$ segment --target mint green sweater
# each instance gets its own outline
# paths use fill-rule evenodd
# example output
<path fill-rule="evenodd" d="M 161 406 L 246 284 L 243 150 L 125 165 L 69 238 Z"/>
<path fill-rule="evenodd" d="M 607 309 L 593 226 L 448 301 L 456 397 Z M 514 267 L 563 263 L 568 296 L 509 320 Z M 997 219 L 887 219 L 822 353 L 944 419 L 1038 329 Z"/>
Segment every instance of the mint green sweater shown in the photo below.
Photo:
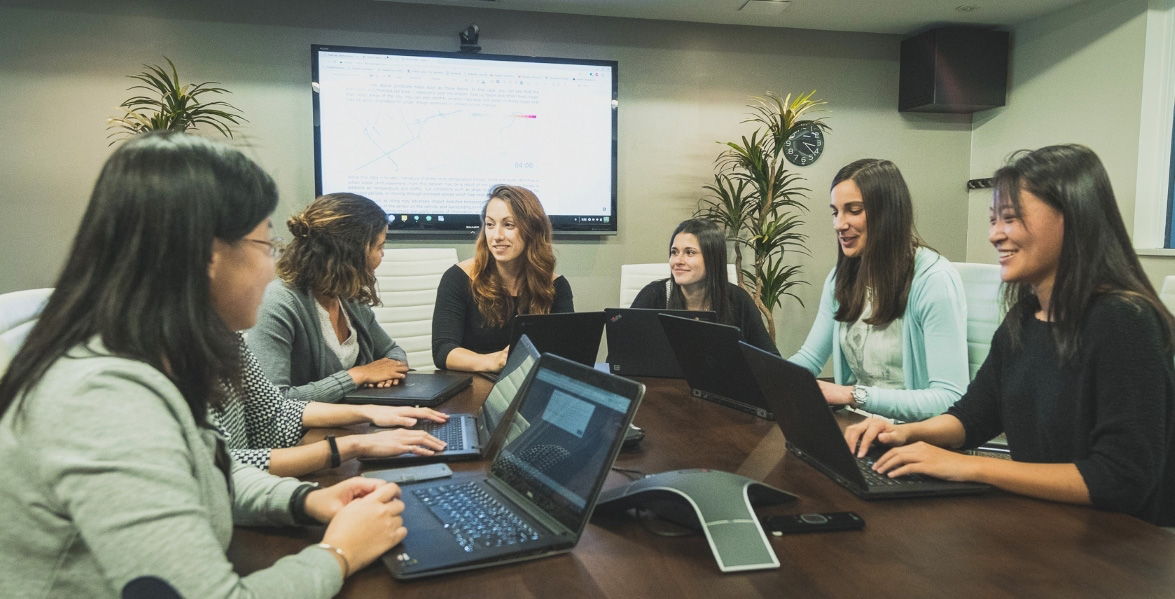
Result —
<path fill-rule="evenodd" d="M 147 364 L 77 347 L 53 364 L 35 388 L 0 418 L 0 497 L 0 597 L 118 598 L 127 582 L 143 576 L 159 577 L 187 598 L 324 598 L 337 594 L 343 581 L 335 556 L 314 546 L 277 561 L 274 565 L 243 577 L 235 573 L 225 554 L 235 525 L 293 525 L 288 501 L 301 482 L 272 476 L 250 466 L 233 462 L 231 498 L 222 471 L 214 465 L 216 435 L 211 429 L 198 427 L 185 400 L 168 378 Z"/>
<path fill-rule="evenodd" d="M 966 303 L 961 279 L 953 264 L 930 249 L 920 248 L 915 259 L 915 271 L 902 324 L 902 358 L 905 389 L 868 388 L 869 399 L 865 409 L 872 413 L 904 421 L 923 420 L 943 413 L 959 399 L 970 383 L 966 336 Z M 835 382 L 844 385 L 854 384 L 857 378 L 848 365 L 840 346 L 839 323 L 833 318 L 839 306 L 834 296 L 836 271 L 834 267 L 825 282 L 816 319 L 804 344 L 789 360 L 818 375 L 831 355 Z"/>

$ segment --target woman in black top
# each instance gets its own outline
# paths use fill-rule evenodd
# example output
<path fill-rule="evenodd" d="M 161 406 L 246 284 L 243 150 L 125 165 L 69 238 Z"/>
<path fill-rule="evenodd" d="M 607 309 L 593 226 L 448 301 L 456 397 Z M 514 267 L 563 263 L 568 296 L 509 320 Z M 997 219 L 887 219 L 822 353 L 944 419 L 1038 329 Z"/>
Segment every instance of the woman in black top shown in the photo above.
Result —
<path fill-rule="evenodd" d="M 741 288 L 727 281 L 726 239 L 721 230 L 713 223 L 699 219 L 690 219 L 679 224 L 672 234 L 669 250 L 669 260 L 672 276 L 646 285 L 638 294 L 632 304 L 632 308 L 700 310 L 714 311 L 718 322 L 739 327 L 743 340 L 764 350 L 779 354 L 775 344 L 766 330 L 758 309 L 749 294 Z"/>
<path fill-rule="evenodd" d="M 1131 246 L 1105 170 L 1094 152 L 1082 146 L 1064 145 L 1025 153 L 997 172 L 989 238 L 998 251 L 1009 313 L 993 338 L 991 352 L 964 396 L 946 414 L 921 422 L 895 426 L 875 418 L 847 428 L 846 439 L 862 456 L 874 440 L 896 447 L 877 460 L 875 470 L 895 476 L 916 472 L 953 480 L 980 481 L 1016 493 L 1126 513 L 1163 526 L 1175 526 L 1175 368 L 1172 363 L 1175 320 L 1158 299 Z M 941 449 L 976 446 L 1005 431 L 1013 461 L 970 456 Z"/>
<path fill-rule="evenodd" d="M 542 314 L 574 311 L 571 287 L 565 278 L 554 274 L 556 261 L 552 249 L 552 232 L 550 222 L 535 194 L 522 187 L 499 185 L 492 189 L 481 213 L 482 227 L 477 239 L 474 258 L 457 264 L 444 273 L 439 285 L 433 318 L 432 342 L 434 363 L 438 368 L 479 372 L 496 372 L 501 370 L 507 358 L 511 322 L 515 314 Z"/>

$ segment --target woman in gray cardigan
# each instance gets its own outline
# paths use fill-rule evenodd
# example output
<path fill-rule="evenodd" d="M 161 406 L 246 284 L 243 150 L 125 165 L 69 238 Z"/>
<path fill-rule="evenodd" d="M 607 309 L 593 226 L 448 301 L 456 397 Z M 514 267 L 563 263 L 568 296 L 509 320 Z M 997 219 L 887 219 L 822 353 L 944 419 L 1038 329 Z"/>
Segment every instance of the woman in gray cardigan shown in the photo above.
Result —
<path fill-rule="evenodd" d="M 102 170 L 64 269 L 40 318 L 0 382 L 0 511 L 6 516 L 0 534 L 0 597 L 119 597 L 127 587 L 168 585 L 185 598 L 245 597 L 324 598 L 337 594 L 346 575 L 365 566 L 404 538 L 398 486 L 357 477 L 325 489 L 269 475 L 231 459 L 208 421 L 208 408 L 226 400 L 226 389 L 240 386 L 241 366 L 233 331 L 250 327 L 273 268 L 268 217 L 278 202 L 273 180 L 239 152 L 196 137 L 167 132 L 136 137 L 115 151 Z M 246 576 L 237 575 L 225 555 L 234 525 L 329 523 L 322 542 Z"/>
<path fill-rule="evenodd" d="M 304 401 L 336 402 L 361 385 L 388 386 L 402 381 L 408 368 L 405 351 L 381 328 L 371 308 L 379 303 L 374 272 L 382 260 L 388 216 L 377 204 L 362 196 L 342 192 L 318 198 L 303 211 L 286 221 L 293 238 L 277 263 L 278 278 L 266 291 L 256 326 L 248 333 L 247 342 L 269 379 L 289 398 Z"/>

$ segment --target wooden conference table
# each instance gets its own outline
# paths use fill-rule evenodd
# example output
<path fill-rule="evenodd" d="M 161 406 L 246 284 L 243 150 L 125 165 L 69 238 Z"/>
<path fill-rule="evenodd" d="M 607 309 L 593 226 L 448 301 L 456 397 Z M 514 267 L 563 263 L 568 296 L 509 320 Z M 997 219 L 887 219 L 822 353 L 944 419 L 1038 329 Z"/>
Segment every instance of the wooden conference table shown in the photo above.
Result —
<path fill-rule="evenodd" d="M 993 492 L 978 497 L 862 501 L 787 451 L 777 424 L 691 397 L 683 380 L 642 379 L 648 390 L 634 421 L 648 433 L 638 450 L 620 453 L 615 466 L 651 473 L 683 468 L 713 468 L 741 474 L 799 495 L 798 503 L 760 508 L 758 514 L 855 511 L 866 520 L 865 530 L 770 537 L 781 565 L 779 569 L 722 575 L 703 536 L 656 537 L 630 516 L 594 516 L 577 547 L 568 554 L 529 562 L 409 582 L 396 582 L 379 562 L 349 578 L 339 597 L 451 598 L 709 597 L 1175 597 L 1175 534 L 1127 516 Z M 228 556 L 242 575 L 263 568 L 321 538 L 322 529 L 261 529 L 237 527 Z M 491 382 L 476 376 L 472 387 L 440 406 L 446 412 L 474 411 L 491 388 Z M 361 467 L 354 461 L 312 478 L 327 485 L 358 473 Z M 486 461 L 451 463 L 454 471 L 486 469 Z M 614 470 L 605 484 L 605 490 L 631 480 Z"/>

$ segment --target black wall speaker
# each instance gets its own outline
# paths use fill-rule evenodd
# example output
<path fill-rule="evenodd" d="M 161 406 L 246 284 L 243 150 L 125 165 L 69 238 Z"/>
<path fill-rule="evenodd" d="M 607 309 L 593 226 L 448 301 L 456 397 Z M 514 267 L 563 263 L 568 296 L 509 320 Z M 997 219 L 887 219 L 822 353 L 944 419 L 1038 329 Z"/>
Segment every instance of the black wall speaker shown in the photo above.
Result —
<path fill-rule="evenodd" d="M 930 30 L 901 42 L 899 100 L 899 112 L 928 112 L 971 113 L 1005 105 L 1008 67 L 1009 33 L 968 27 L 945 27 Z"/>

